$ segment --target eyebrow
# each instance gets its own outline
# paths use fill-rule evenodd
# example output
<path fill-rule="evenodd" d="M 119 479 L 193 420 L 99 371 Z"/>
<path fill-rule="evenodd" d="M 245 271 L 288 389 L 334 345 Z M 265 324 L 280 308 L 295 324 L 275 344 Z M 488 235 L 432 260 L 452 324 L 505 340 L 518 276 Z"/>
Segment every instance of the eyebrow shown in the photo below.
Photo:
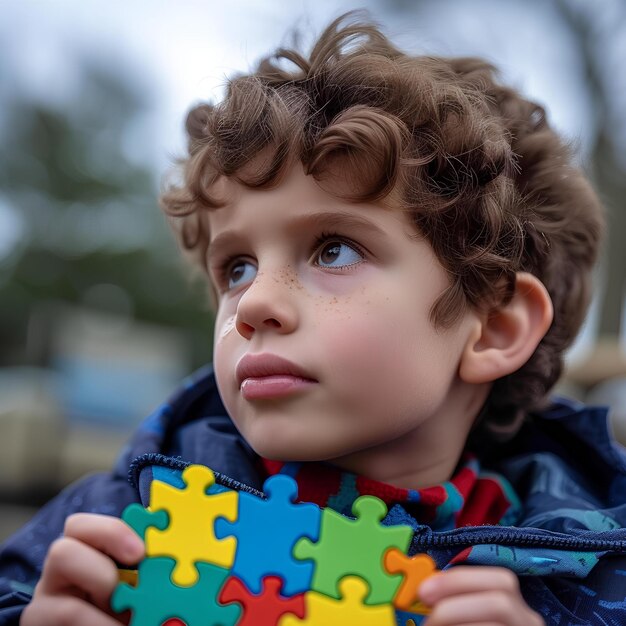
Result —
<path fill-rule="evenodd" d="M 292 220 L 288 225 L 288 229 L 299 230 L 302 226 L 311 227 L 336 228 L 357 229 L 364 232 L 382 236 L 386 234 L 384 230 L 366 218 L 350 213 L 334 212 L 322 212 L 299 217 Z"/>
<path fill-rule="evenodd" d="M 366 218 L 351 214 L 334 211 L 330 211 L 294 217 L 288 220 L 284 231 L 291 233 L 300 232 L 304 229 L 309 230 L 341 228 L 348 231 L 355 230 L 362 234 L 379 237 L 386 237 L 387 233 L 381 228 L 370 221 Z M 236 230 L 226 230 L 209 242 L 207 258 L 209 266 L 214 256 L 220 256 L 220 252 L 237 242 L 243 236 Z"/>

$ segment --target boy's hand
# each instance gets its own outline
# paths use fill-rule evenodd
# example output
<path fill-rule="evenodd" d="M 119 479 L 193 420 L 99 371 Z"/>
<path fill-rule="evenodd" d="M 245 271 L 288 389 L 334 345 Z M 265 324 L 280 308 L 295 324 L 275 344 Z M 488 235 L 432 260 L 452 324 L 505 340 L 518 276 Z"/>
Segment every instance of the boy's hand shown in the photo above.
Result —
<path fill-rule="evenodd" d="M 42 577 L 35 589 L 33 598 L 22 614 L 20 626 L 70 625 L 113 626 L 120 623 L 120 616 L 113 615 L 109 606 L 110 597 L 118 581 L 118 574 L 114 559 L 126 565 L 135 565 L 144 555 L 143 541 L 124 522 L 114 517 L 93 514 L 79 513 L 67 518 L 63 536 L 51 545 L 43 567 Z"/>
<path fill-rule="evenodd" d="M 542 617 L 527 605 L 521 594 L 517 576 L 507 568 L 480 566 L 458 566 L 427 579 L 419 588 L 418 595 L 423 602 L 432 607 L 432 611 L 423 626 L 467 626 L 471 624 L 485 626 L 545 626 Z"/>

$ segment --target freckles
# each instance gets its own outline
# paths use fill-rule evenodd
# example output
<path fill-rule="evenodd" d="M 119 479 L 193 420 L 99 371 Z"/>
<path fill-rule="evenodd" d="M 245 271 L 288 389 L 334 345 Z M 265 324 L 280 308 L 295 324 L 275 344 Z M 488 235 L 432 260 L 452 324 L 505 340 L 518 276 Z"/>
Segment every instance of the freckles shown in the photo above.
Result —
<path fill-rule="evenodd" d="M 311 308 L 313 312 L 311 323 L 313 328 L 319 329 L 324 328 L 323 333 L 333 336 L 337 333 L 340 337 L 345 335 L 345 330 L 340 330 L 349 324 L 354 312 L 350 307 L 350 296 L 343 297 L 331 296 L 308 295 Z"/>
<path fill-rule="evenodd" d="M 299 280 L 297 272 L 293 269 L 291 265 L 286 265 L 278 274 L 273 277 L 275 283 L 287 286 L 291 290 L 295 289 L 298 290 L 302 290 L 303 287 Z"/>

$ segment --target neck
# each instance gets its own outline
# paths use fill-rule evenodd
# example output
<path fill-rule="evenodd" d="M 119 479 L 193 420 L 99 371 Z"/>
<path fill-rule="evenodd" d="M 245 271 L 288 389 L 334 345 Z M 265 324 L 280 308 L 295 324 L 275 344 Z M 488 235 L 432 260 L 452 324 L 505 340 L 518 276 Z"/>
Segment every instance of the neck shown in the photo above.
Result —
<path fill-rule="evenodd" d="M 469 432 L 487 397 L 490 386 L 484 388 L 476 389 L 466 397 L 461 397 L 455 402 L 449 405 L 435 419 L 431 419 L 415 428 L 377 446 L 350 454 L 328 461 L 341 469 L 401 488 L 410 489 L 418 489 L 436 485 L 449 480 L 457 466 L 464 449 Z"/>

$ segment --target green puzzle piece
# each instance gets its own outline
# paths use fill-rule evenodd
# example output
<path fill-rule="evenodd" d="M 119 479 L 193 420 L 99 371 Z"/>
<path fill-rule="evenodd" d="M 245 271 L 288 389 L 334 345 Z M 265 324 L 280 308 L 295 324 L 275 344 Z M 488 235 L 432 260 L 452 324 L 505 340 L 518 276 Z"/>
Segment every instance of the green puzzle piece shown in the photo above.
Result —
<path fill-rule="evenodd" d="M 340 600 L 339 581 L 346 576 L 357 576 L 369 583 L 370 592 L 365 601 L 367 605 L 390 603 L 403 579 L 403 575 L 391 575 L 386 571 L 383 561 L 385 552 L 391 548 L 396 548 L 405 553 L 412 537 L 412 529 L 407 526 L 385 527 L 378 524 L 387 512 L 386 506 L 380 499 L 370 496 L 362 496 L 353 503 L 352 510 L 357 519 L 351 520 L 330 509 L 323 510 L 319 542 L 313 543 L 307 539 L 301 540 L 295 545 L 294 554 L 297 559 L 311 559 L 316 561 L 312 584 L 313 590 Z"/>
<path fill-rule="evenodd" d="M 228 571 L 207 563 L 197 563 L 199 578 L 195 585 L 188 587 L 179 587 L 170 580 L 175 564 L 174 559 L 163 557 L 145 558 L 139 566 L 137 587 L 122 583 L 117 586 L 111 599 L 111 607 L 116 613 L 129 609 L 133 612 L 130 626 L 153 626 L 165 623 L 168 619 L 177 618 L 184 621 L 187 626 L 234 626 L 240 617 L 241 607 L 234 605 L 223 606 L 217 600 L 221 589 L 229 573 Z"/>
<path fill-rule="evenodd" d="M 146 509 L 138 503 L 134 503 L 126 507 L 122 514 L 122 520 L 129 526 L 145 541 L 145 536 L 148 528 L 153 527 L 163 530 L 167 528 L 169 521 L 168 513 L 164 510 L 153 512 Z"/>

